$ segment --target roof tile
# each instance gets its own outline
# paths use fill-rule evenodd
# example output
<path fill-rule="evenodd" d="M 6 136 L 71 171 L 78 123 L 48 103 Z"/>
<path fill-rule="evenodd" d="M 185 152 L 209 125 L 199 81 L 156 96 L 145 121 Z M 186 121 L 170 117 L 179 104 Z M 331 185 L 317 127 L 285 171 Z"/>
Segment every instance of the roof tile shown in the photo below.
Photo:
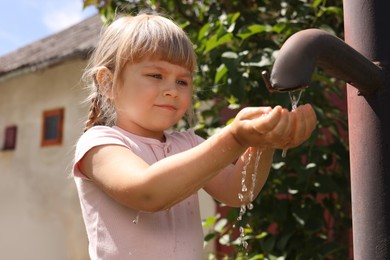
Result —
<path fill-rule="evenodd" d="M 3 76 L 7 74 L 21 69 L 46 67 L 47 66 L 53 65 L 66 59 L 78 56 L 79 57 L 87 57 L 91 51 L 95 48 L 99 38 L 102 24 L 98 15 L 94 15 L 79 23 L 62 31 L 32 43 L 0 57 L 0 76 Z"/>

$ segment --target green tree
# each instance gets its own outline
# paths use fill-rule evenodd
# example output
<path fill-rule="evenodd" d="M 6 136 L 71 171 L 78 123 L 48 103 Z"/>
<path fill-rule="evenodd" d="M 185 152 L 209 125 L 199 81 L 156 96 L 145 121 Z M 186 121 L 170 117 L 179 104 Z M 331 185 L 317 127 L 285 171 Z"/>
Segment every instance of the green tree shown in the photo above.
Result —
<path fill-rule="evenodd" d="M 346 107 L 344 83 L 333 79 L 318 70 L 313 75 L 311 86 L 303 92 L 301 102 L 314 104 L 318 119 L 318 127 L 309 141 L 297 148 L 288 151 L 287 155 L 284 159 L 279 151 L 275 153 L 273 168 L 266 185 L 255 202 L 253 210 L 248 210 L 241 221 L 237 221 L 239 209 L 230 209 L 227 216 L 210 216 L 204 224 L 216 226 L 214 232 L 206 235 L 205 240 L 217 239 L 220 243 L 235 248 L 234 252 L 225 258 L 244 259 L 304 259 L 347 259 L 349 251 L 350 207 L 349 158 L 348 152 Z M 96 5 L 104 22 L 110 23 L 117 12 L 135 14 L 140 10 L 147 8 L 168 14 L 187 31 L 194 44 L 198 55 L 199 71 L 195 79 L 196 93 L 195 105 L 198 122 L 195 128 L 198 134 L 206 137 L 212 134 L 227 122 L 226 114 L 232 116 L 243 106 L 275 105 L 290 106 L 290 98 L 288 94 L 269 94 L 262 80 L 261 71 L 270 70 L 280 47 L 294 33 L 307 28 L 321 28 L 343 39 L 342 1 L 330 0 L 207 0 L 200 1 L 184 0 L 131 0 L 84 0 L 84 6 Z M 245 238 L 249 245 L 246 251 L 237 242 L 237 230 L 239 226 L 245 227 Z"/>

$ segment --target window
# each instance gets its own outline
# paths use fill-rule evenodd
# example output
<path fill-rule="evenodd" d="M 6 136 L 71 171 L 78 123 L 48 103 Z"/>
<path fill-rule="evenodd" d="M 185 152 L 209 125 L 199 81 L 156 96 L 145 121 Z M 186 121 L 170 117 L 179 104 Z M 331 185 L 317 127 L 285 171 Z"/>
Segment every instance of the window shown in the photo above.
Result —
<path fill-rule="evenodd" d="M 41 145 L 43 146 L 58 145 L 62 144 L 63 121 L 64 115 L 64 110 L 65 109 L 61 108 L 59 109 L 49 110 L 43 112 L 43 121 L 42 136 L 42 140 Z"/>
<path fill-rule="evenodd" d="M 16 148 L 16 144 L 17 128 L 16 126 L 8 126 L 10 127 L 6 127 L 5 132 L 5 137 L 4 141 L 3 150 L 13 150 Z"/>

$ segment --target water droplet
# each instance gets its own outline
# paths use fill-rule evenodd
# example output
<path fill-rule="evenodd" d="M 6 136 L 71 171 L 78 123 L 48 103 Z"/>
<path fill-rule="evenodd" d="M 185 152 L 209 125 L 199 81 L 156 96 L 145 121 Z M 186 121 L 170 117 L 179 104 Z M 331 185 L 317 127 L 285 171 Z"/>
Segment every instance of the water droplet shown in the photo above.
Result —
<path fill-rule="evenodd" d="M 248 242 L 246 241 L 241 241 L 242 245 L 244 248 L 246 250 L 248 246 Z"/>
<path fill-rule="evenodd" d="M 240 212 L 242 216 L 246 211 L 246 207 L 247 206 L 243 205 L 240 207 Z"/>
<path fill-rule="evenodd" d="M 244 228 L 243 227 L 239 227 L 240 237 L 244 237 L 245 236 L 244 232 Z"/>
<path fill-rule="evenodd" d="M 139 220 L 139 218 L 140 212 L 138 212 L 135 218 L 132 222 L 134 224 L 138 224 Z"/>

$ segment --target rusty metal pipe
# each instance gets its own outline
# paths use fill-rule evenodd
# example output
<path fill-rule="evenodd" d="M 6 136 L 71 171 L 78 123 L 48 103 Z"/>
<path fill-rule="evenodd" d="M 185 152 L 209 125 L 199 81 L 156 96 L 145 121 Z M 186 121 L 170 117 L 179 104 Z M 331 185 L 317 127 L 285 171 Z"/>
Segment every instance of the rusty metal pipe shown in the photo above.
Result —
<path fill-rule="evenodd" d="M 316 66 L 320 67 L 328 74 L 333 77 L 343 80 L 357 88 L 362 95 L 371 94 L 384 84 L 385 80 L 385 75 L 381 68 L 366 58 L 339 38 L 327 32 L 317 29 L 306 29 L 291 36 L 283 45 L 274 63 L 270 77 L 267 72 L 263 72 L 263 77 L 269 91 L 276 91 L 283 92 L 300 89 L 309 86 L 312 74 Z"/>
<path fill-rule="evenodd" d="M 357 96 L 353 87 L 347 86 L 349 140 L 350 148 L 351 184 L 354 260 L 377 259 L 390 259 L 390 118 L 389 114 L 390 106 L 390 83 L 388 79 L 382 88 L 372 95 L 368 96 Z M 389 31 L 390 17 L 389 13 L 390 7 L 390 0 L 343 0 L 345 40 L 348 44 L 368 58 L 379 62 L 389 76 L 390 70 L 390 35 Z M 368 79 L 370 74 L 363 73 Z"/>

